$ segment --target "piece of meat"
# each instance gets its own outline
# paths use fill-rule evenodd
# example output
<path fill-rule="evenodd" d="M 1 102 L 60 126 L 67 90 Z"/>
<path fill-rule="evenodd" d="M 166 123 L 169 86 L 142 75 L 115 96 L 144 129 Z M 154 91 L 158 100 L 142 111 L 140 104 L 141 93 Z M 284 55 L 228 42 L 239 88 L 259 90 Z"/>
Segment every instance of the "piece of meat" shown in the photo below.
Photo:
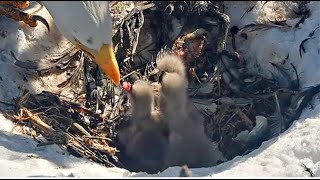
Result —
<path fill-rule="evenodd" d="M 132 86 L 130 82 L 123 82 L 122 87 L 126 92 L 130 93 L 132 88 Z"/>

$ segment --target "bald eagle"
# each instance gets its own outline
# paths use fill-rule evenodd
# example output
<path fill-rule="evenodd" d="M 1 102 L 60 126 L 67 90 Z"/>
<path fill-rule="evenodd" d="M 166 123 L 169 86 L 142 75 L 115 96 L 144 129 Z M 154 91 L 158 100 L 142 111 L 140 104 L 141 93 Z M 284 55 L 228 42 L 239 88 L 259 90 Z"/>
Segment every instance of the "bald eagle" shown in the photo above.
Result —
<path fill-rule="evenodd" d="M 113 52 L 112 39 L 112 18 L 109 11 L 109 1 L 37 1 L 40 3 L 46 8 L 52 17 L 59 31 L 64 36 L 71 42 L 82 50 L 86 52 L 113 82 L 118 85 L 120 84 L 120 73 L 117 61 Z M 27 8 L 29 5 L 29 1 L 0 1 L 0 15 L 4 15 L 18 21 L 23 21 L 30 26 L 33 27 L 37 26 L 37 21 L 42 22 L 50 30 L 49 26 L 45 19 L 40 16 L 25 13 L 19 10 Z"/>

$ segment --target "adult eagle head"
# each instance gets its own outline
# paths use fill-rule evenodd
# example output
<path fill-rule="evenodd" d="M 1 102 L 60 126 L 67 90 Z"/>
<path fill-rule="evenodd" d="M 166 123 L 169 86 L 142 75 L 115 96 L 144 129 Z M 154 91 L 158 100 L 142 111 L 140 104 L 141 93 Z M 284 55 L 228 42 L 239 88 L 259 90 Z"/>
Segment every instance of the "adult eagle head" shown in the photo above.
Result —
<path fill-rule="evenodd" d="M 109 11 L 109 1 L 41 1 L 51 15 L 57 27 L 61 33 L 63 35 L 70 41 L 89 54 L 104 72 L 115 84 L 120 85 L 120 74 L 118 64 L 113 51 L 112 42 L 112 18 Z"/>

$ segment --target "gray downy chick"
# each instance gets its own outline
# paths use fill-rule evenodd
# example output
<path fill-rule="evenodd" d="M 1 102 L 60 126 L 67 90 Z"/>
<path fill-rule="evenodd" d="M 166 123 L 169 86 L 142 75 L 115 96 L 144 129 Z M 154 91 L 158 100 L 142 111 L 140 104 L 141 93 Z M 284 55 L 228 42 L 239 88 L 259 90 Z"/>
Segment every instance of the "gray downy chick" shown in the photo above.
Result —
<path fill-rule="evenodd" d="M 157 59 L 157 70 L 158 68 L 161 73 L 161 71 L 169 73 L 173 73 L 173 72 L 178 74 L 179 75 L 183 77 L 186 77 L 186 69 L 181 58 L 179 56 L 172 54 L 164 53 L 160 55 L 159 54 L 159 59 Z"/>
<path fill-rule="evenodd" d="M 163 167 L 165 156 L 167 150 L 168 144 L 168 137 L 158 128 L 148 128 L 136 133 L 132 138 L 132 140 L 127 144 L 126 149 L 126 153 L 131 159 L 129 166 L 131 171 L 145 171 L 149 173 L 156 173 L 161 171 Z"/>
<path fill-rule="evenodd" d="M 160 57 L 157 61 L 157 67 L 162 74 L 161 86 L 159 103 L 159 107 L 163 117 L 163 122 L 170 128 L 177 127 L 173 125 L 169 125 L 169 123 L 175 123 L 175 121 L 168 121 L 171 119 L 179 119 L 183 118 L 186 106 L 187 101 L 187 97 L 186 90 L 188 86 L 188 81 L 186 78 L 186 72 L 185 67 L 182 61 L 182 59 L 177 56 L 164 53 Z"/>
<path fill-rule="evenodd" d="M 188 82 L 186 77 L 184 64 L 183 64 L 181 59 L 176 56 L 163 56 L 159 61 L 158 65 L 159 70 L 165 71 L 161 82 L 160 109 L 163 115 L 163 121 L 168 122 L 169 134 L 169 145 L 165 160 L 165 167 L 174 166 L 180 166 L 186 164 L 190 167 L 206 167 L 214 165 L 221 158 L 221 153 L 218 149 L 209 139 L 205 134 L 203 124 L 204 118 L 194 107 L 188 100 L 186 91 L 188 86 Z"/>
<path fill-rule="evenodd" d="M 118 135 L 120 143 L 124 145 L 126 154 L 130 159 L 128 163 L 130 170 L 137 171 L 146 171 L 152 173 L 159 171 L 163 165 L 163 161 L 165 153 L 167 148 L 168 142 L 168 136 L 166 131 L 162 128 L 160 119 L 159 114 L 155 111 L 154 106 L 154 93 L 151 85 L 146 81 L 139 80 L 134 83 L 135 84 L 125 89 L 129 92 L 132 112 L 131 116 L 132 124 L 127 128 L 118 131 Z"/>
<path fill-rule="evenodd" d="M 132 86 L 130 96 L 132 112 L 132 118 L 134 125 L 140 129 L 142 129 L 148 127 L 155 126 L 158 121 L 158 120 L 152 117 L 152 116 L 154 109 L 154 92 L 150 83 L 146 81 L 141 80 L 137 80 Z"/>
<path fill-rule="evenodd" d="M 127 128 L 119 129 L 118 134 L 119 140 L 121 144 L 126 145 L 132 138 L 136 133 L 137 132 L 147 126 L 154 125 L 154 123 L 151 118 L 151 115 L 153 107 L 153 101 L 154 95 L 149 83 L 141 80 L 137 80 L 132 86 L 130 83 L 125 83 L 122 85 L 124 90 L 128 93 L 131 105 L 130 109 L 131 113 L 130 124 Z"/>

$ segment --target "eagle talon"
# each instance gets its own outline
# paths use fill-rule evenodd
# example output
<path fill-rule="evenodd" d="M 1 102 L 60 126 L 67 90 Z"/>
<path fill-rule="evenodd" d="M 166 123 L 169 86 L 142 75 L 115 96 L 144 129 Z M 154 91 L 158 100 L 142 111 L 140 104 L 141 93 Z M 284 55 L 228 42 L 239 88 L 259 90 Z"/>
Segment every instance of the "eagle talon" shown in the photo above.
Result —
<path fill-rule="evenodd" d="M 46 26 L 49 32 L 50 32 L 50 28 L 49 24 L 46 19 L 41 16 L 37 15 L 33 15 L 32 18 L 32 19 L 34 22 L 39 21 Z M 31 26 L 31 27 L 35 27 L 36 25 L 35 26 Z"/>
<path fill-rule="evenodd" d="M 39 21 L 44 24 L 47 28 L 50 33 L 50 30 L 49 23 L 42 17 L 38 15 L 32 15 L 21 11 L 18 9 L 23 9 L 29 6 L 29 2 L 27 1 L 11 1 L 13 2 L 7 1 L 0 1 L 0 15 L 3 15 L 16 21 L 23 21 L 23 22 L 31 27 L 36 27 L 37 25 L 37 21 Z"/>
<path fill-rule="evenodd" d="M 0 1 L 0 4 L 3 5 L 9 5 L 15 7 L 15 8 L 24 9 L 28 8 L 30 4 L 29 1 Z"/>

